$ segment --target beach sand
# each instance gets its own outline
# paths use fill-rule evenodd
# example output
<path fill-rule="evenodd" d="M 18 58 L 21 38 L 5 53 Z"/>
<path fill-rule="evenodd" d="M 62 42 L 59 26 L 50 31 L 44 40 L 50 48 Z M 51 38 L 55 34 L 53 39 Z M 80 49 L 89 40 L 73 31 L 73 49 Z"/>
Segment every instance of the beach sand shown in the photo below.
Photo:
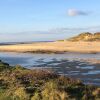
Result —
<path fill-rule="evenodd" d="M 25 52 L 40 53 L 57 53 L 72 52 L 87 53 L 100 53 L 100 42 L 84 42 L 82 41 L 78 42 L 62 41 L 57 41 L 53 42 L 40 42 L 27 44 L 23 44 L 9 45 L 1 45 L 0 47 L 0 51 L 7 52 Z"/>

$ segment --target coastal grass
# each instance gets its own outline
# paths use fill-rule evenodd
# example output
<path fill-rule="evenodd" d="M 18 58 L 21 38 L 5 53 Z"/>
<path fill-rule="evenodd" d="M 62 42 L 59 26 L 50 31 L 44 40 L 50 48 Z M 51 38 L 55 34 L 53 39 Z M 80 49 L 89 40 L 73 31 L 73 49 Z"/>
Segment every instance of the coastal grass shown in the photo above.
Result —
<path fill-rule="evenodd" d="M 24 68 L 18 65 L 14 66 L 10 66 L 10 65 L 1 61 L 0 62 L 0 100 L 99 100 L 100 98 L 100 88 L 95 86 L 87 85 L 83 84 L 80 80 L 75 80 L 71 78 L 63 76 L 64 75 L 59 75 L 51 71 L 47 70 L 32 70 Z"/>

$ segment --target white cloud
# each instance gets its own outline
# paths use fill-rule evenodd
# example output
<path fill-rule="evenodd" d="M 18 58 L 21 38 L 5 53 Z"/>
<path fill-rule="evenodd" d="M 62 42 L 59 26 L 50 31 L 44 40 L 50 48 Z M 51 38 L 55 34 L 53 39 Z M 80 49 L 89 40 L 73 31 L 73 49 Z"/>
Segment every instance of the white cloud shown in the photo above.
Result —
<path fill-rule="evenodd" d="M 82 32 L 100 32 L 100 26 L 98 25 L 99 26 L 95 26 L 85 27 L 80 27 L 66 28 L 58 28 L 50 30 L 49 33 L 63 34 L 64 33 L 68 34 L 73 33 L 77 33 L 75 34 L 79 33 L 78 34 Z"/>
<path fill-rule="evenodd" d="M 90 14 L 90 12 L 83 11 L 75 9 L 69 9 L 68 11 L 68 15 L 71 16 L 79 16 L 80 15 L 85 16 Z"/>

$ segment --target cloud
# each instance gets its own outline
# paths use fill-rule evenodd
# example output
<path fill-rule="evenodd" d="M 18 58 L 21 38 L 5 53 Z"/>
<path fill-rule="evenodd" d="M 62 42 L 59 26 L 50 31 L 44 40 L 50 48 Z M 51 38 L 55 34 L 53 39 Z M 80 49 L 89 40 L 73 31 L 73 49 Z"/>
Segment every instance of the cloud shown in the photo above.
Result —
<path fill-rule="evenodd" d="M 80 27 L 66 28 L 58 28 L 50 30 L 49 33 L 63 34 L 64 33 L 68 34 L 73 33 L 77 33 L 75 34 L 79 33 L 78 34 L 82 32 L 100 32 L 100 26 L 98 25 L 99 26 L 95 26 L 85 27 Z"/>
<path fill-rule="evenodd" d="M 0 33 L 0 42 L 20 42 L 25 41 L 23 42 L 28 41 L 53 41 L 57 40 L 64 39 L 71 37 L 75 35 L 77 35 L 82 32 L 90 32 L 94 33 L 96 32 L 100 32 L 100 25 L 96 26 L 84 27 L 70 27 L 72 28 L 67 27 L 63 28 L 64 27 L 60 28 L 57 28 L 49 30 L 41 31 L 28 31 L 26 32 L 12 33 L 7 34 L 9 33 Z"/>
<path fill-rule="evenodd" d="M 85 16 L 90 14 L 90 12 L 83 11 L 75 9 L 69 9 L 68 11 L 68 15 L 71 16 L 77 16 L 82 15 L 80 16 Z"/>

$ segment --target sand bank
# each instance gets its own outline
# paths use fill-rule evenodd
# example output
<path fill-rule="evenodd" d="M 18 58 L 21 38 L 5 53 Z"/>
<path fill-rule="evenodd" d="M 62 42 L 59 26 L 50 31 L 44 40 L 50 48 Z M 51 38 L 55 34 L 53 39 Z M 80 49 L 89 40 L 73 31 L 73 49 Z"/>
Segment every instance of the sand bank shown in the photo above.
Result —
<path fill-rule="evenodd" d="M 81 42 L 76 42 L 62 41 L 63 42 L 59 41 L 55 41 L 57 42 L 43 42 L 27 44 L 23 44 L 9 45 L 4 45 L 0 46 L 0 51 L 9 52 L 24 52 L 39 53 L 57 53 L 72 52 L 87 53 L 100 53 L 100 42 L 87 42 L 79 41 Z"/>

